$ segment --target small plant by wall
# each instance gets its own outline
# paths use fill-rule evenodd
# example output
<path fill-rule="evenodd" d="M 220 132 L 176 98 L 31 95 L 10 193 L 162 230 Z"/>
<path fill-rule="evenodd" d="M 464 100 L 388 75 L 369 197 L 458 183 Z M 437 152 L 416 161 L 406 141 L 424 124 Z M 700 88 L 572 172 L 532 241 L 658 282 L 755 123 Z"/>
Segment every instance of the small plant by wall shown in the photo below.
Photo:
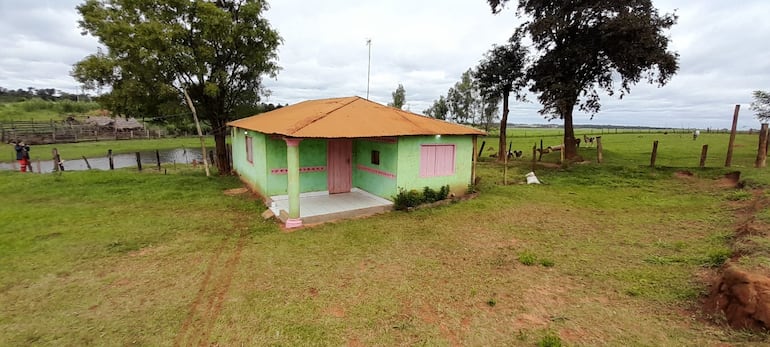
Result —
<path fill-rule="evenodd" d="M 449 184 L 441 187 L 438 191 L 426 186 L 420 191 L 414 189 L 408 191 L 403 188 L 399 188 L 399 193 L 395 196 L 393 196 L 394 206 L 395 210 L 406 210 L 410 208 L 416 207 L 422 204 L 430 203 L 443 200 L 447 198 L 449 193 Z"/>

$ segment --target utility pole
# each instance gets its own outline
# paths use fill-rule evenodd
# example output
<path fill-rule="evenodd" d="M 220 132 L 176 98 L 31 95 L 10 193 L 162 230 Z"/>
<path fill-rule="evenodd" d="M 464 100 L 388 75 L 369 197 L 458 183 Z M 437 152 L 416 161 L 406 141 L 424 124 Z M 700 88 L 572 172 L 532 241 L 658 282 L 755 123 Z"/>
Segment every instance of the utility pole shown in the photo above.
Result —
<path fill-rule="evenodd" d="M 370 82 L 370 78 L 371 58 L 371 39 L 367 39 L 366 43 L 368 47 L 368 58 L 367 79 L 367 89 L 366 98 L 368 101 L 369 97 L 369 93 L 370 89 L 369 90 Z"/>

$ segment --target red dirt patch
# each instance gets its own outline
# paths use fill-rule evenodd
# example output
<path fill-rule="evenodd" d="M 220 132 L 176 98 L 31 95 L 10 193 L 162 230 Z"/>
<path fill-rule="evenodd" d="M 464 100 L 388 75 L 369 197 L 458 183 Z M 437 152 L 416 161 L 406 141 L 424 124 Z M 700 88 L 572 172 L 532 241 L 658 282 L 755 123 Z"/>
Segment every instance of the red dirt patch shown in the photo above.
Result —
<path fill-rule="evenodd" d="M 308 289 L 308 294 L 312 297 L 317 297 L 318 295 L 318 289 L 313 287 L 312 287 Z"/>
<path fill-rule="evenodd" d="M 326 312 L 330 315 L 337 318 L 344 318 L 345 316 L 345 310 L 343 307 L 339 306 L 332 306 L 327 309 Z"/>
<path fill-rule="evenodd" d="M 710 314 L 723 314 L 730 326 L 739 329 L 770 330 L 770 276 L 766 275 L 768 269 L 760 268 L 749 271 L 745 269 L 740 269 L 735 265 L 744 254 L 735 251 L 733 256 L 722 268 L 721 274 L 716 275 L 711 282 L 710 292 L 703 302 L 703 310 Z M 755 235 L 763 235 L 766 226 L 756 220 L 755 215 L 766 208 L 770 203 L 764 196 L 764 192 L 756 189 L 753 193 L 754 198 L 750 201 L 745 201 L 736 210 L 735 215 L 737 222 L 735 229 L 736 238 L 733 242 L 751 242 L 747 237 Z M 723 180 L 737 184 L 740 172 L 728 174 Z"/>
<path fill-rule="evenodd" d="M 678 178 L 690 178 L 694 176 L 695 175 L 691 172 L 686 170 L 681 170 L 676 172 L 675 172 L 674 176 Z"/>
<path fill-rule="evenodd" d="M 727 266 L 719 280 L 713 286 L 704 308 L 709 313 L 723 312 L 730 326 L 740 329 L 770 329 L 770 278 L 736 269 L 732 266 Z"/>
<path fill-rule="evenodd" d="M 723 178 L 719 179 L 717 185 L 720 187 L 729 188 L 733 188 L 740 187 L 740 179 L 741 171 L 728 172 Z"/>

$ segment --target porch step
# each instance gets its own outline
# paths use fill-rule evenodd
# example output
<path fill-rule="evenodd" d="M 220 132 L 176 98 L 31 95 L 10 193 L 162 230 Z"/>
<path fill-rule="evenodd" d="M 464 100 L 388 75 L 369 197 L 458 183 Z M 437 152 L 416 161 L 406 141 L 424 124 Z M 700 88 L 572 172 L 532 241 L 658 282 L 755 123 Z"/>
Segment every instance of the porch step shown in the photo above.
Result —
<path fill-rule="evenodd" d="M 357 209 L 327 214 L 310 216 L 301 218 L 304 224 L 312 224 L 328 222 L 333 220 L 350 219 L 369 216 L 387 212 L 394 210 L 392 205 L 384 205 L 382 206 L 376 206 Z"/>

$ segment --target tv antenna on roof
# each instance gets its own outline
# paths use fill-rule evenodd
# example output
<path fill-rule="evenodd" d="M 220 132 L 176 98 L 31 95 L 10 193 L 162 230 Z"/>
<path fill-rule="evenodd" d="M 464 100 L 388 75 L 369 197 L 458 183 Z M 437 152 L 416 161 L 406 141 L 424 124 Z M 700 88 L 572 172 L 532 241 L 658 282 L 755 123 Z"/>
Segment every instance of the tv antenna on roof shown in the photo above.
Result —
<path fill-rule="evenodd" d="M 371 60 L 371 43 L 372 39 L 368 38 L 367 37 L 366 44 L 368 47 L 368 58 L 367 79 L 367 87 L 366 98 L 368 101 L 369 97 L 370 76 Z"/>

